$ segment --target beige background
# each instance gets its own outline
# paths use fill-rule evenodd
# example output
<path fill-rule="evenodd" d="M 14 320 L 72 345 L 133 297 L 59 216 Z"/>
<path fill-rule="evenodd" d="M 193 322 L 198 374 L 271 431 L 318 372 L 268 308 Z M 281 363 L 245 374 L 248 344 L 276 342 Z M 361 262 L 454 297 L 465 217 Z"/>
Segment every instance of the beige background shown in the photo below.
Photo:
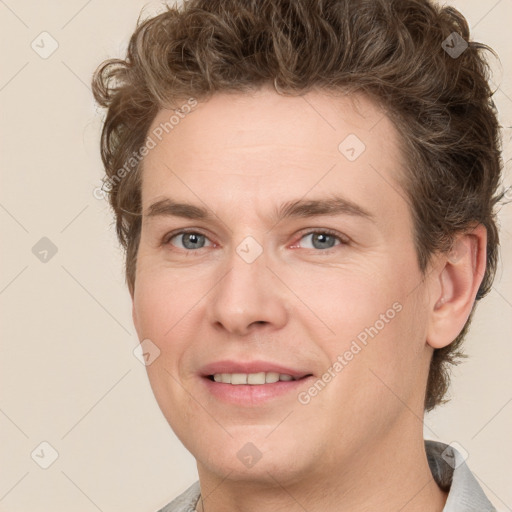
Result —
<path fill-rule="evenodd" d="M 104 58 L 122 56 L 142 6 L 148 15 L 160 10 L 160 2 L 79 0 L 57 1 L 0 0 L 1 74 L 0 78 L 2 183 L 0 199 L 2 258 L 0 281 L 2 336 L 0 379 L 0 423 L 1 435 L 0 510 L 12 512 L 62 511 L 91 512 L 97 511 L 154 512 L 196 480 L 195 462 L 176 439 L 159 410 L 148 383 L 144 367 L 131 353 L 138 342 L 132 323 L 129 295 L 124 285 L 121 254 L 116 244 L 107 203 L 92 196 L 102 174 L 98 145 L 101 115 L 94 105 L 89 85 L 92 72 Z M 499 269 L 493 290 L 479 307 L 466 348 L 471 358 L 454 370 L 451 403 L 425 418 L 425 437 L 459 443 L 468 453 L 468 462 L 489 497 L 500 511 L 512 511 L 512 489 L 510 478 L 512 415 L 511 339 L 512 293 L 512 204 L 501 209 L 502 258 L 508 263 Z M 494 46 L 501 58 L 494 80 L 499 87 L 495 96 L 503 126 L 512 126 L 512 47 L 510 43 L 512 0 L 463 0 L 451 2 L 466 15 L 474 31 L 473 37 Z M 42 237 L 50 239 L 59 252 L 42 262 L 31 250 Z M 38 36 L 45 30 L 58 44 L 57 50 L 45 60 L 30 46 L 33 40 L 39 53 L 52 49 L 50 36 Z M 38 465 L 50 462 L 51 448 L 38 446 L 45 440 L 58 452 L 58 458 L 46 470 Z M 506 159 L 511 159 L 512 128 L 505 130 Z M 509 161 L 505 186 L 511 186 Z"/>

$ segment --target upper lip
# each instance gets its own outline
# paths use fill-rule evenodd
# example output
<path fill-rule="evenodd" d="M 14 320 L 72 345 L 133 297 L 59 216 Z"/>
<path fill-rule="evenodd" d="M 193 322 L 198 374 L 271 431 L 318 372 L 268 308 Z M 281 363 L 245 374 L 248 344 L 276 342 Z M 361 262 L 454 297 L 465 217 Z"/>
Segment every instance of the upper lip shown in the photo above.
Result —
<path fill-rule="evenodd" d="M 201 368 L 200 374 L 205 377 L 212 375 L 224 373 L 232 374 L 235 373 L 241 373 L 248 374 L 264 372 L 275 372 L 281 374 L 286 374 L 298 379 L 311 374 L 310 372 L 295 368 L 289 368 L 279 364 L 271 362 L 259 361 L 244 361 L 223 360 L 208 364 Z"/>

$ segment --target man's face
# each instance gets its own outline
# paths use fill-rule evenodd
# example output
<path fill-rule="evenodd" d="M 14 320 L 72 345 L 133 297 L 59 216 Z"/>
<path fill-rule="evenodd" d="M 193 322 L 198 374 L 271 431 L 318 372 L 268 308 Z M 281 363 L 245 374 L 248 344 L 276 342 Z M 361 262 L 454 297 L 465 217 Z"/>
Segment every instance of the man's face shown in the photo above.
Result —
<path fill-rule="evenodd" d="M 396 130 L 384 113 L 363 97 L 334 97 L 312 92 L 302 97 L 283 97 L 266 88 L 252 94 L 218 94 L 189 113 L 145 157 L 142 191 L 143 217 L 133 304 L 134 321 L 140 340 L 150 339 L 161 353 L 146 369 L 160 408 L 178 437 L 196 458 L 200 470 L 238 478 L 291 481 L 327 471 L 344 461 L 353 465 L 397 441 L 406 429 L 419 429 L 431 350 L 426 344 L 428 290 L 417 264 L 410 209 L 398 180 L 403 167 Z M 161 110 L 148 134 L 175 113 Z M 336 198 L 340 200 L 330 212 L 320 205 Z M 171 202 L 191 204 L 196 208 L 171 207 Z M 197 209 L 205 209 L 209 216 L 201 219 Z M 301 208 L 290 208 L 298 201 L 307 203 Z"/>

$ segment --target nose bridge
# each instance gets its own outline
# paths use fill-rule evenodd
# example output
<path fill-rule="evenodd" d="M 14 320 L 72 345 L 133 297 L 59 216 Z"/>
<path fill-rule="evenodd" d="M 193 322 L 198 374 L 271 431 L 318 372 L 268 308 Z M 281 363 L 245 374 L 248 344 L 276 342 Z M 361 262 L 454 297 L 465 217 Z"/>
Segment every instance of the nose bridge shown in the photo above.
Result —
<path fill-rule="evenodd" d="M 270 261 L 268 252 L 254 236 L 246 236 L 238 245 L 234 246 L 228 257 L 227 266 L 228 270 L 215 288 L 215 292 L 209 304 L 209 313 L 212 323 L 222 324 L 225 329 L 240 334 L 245 334 L 253 323 L 266 323 L 271 324 L 275 327 L 281 327 L 286 321 L 287 314 L 285 300 L 281 287 L 276 283 L 272 273 L 267 267 Z"/>

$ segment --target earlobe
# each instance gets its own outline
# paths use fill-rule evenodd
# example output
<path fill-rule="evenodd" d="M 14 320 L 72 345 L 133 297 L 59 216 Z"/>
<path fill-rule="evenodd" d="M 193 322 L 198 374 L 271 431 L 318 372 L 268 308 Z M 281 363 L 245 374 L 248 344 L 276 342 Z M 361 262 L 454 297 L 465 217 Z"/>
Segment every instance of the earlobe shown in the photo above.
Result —
<path fill-rule="evenodd" d="M 441 348 L 450 344 L 462 330 L 472 310 L 474 302 L 485 272 L 486 264 L 486 251 L 487 235 L 485 227 L 480 224 L 469 232 L 460 235 L 456 238 L 452 250 L 440 260 L 440 268 L 434 272 L 431 280 L 432 290 L 436 290 L 436 294 L 431 293 L 432 300 L 427 339 L 427 343 L 434 348 Z"/>

